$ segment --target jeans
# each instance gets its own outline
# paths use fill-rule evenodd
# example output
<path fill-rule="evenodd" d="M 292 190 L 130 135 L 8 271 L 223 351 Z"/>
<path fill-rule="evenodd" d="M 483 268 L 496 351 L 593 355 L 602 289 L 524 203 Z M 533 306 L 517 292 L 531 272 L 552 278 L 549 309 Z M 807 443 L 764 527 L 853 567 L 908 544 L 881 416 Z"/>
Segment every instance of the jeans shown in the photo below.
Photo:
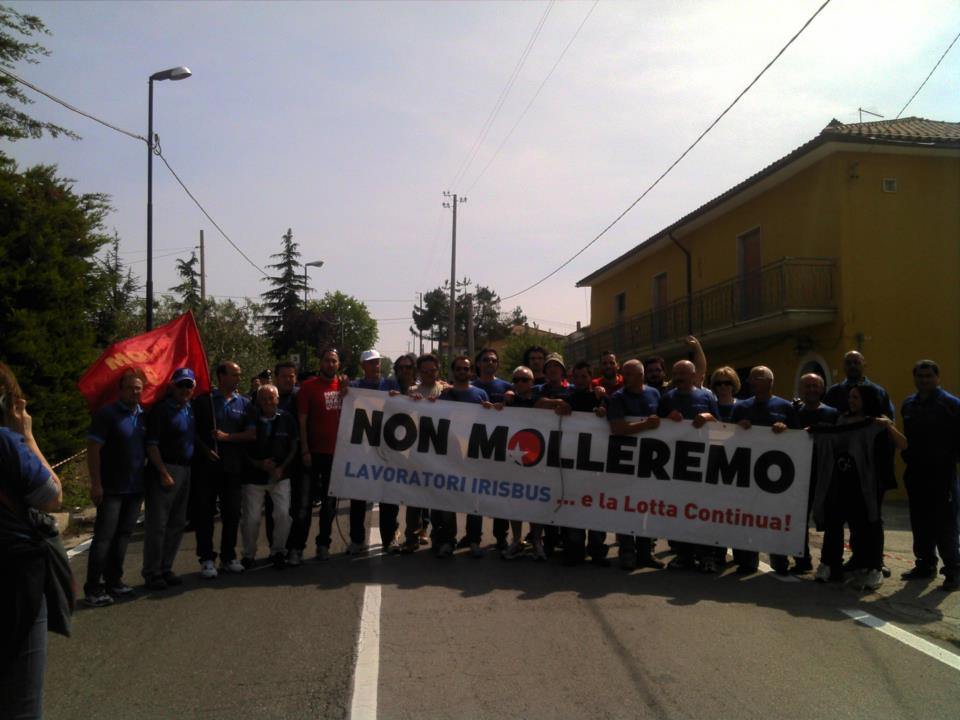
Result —
<path fill-rule="evenodd" d="M 221 520 L 221 533 L 220 556 L 222 562 L 229 562 L 236 559 L 236 547 L 240 516 L 241 496 L 239 475 L 225 472 L 220 464 L 209 466 L 208 471 L 204 477 L 193 477 L 193 484 L 195 488 L 196 514 L 193 520 L 196 532 L 197 553 L 199 561 L 216 560 L 217 554 L 213 549 L 214 518 L 216 513 L 218 497 Z"/>
<path fill-rule="evenodd" d="M 128 544 L 139 514 L 143 498 L 142 494 L 126 494 L 122 495 L 105 495 L 97 509 L 93 540 L 89 552 L 86 581 L 84 588 L 87 595 L 101 589 L 101 580 L 105 581 L 108 587 L 119 584 L 123 575 L 123 566 Z"/>
<path fill-rule="evenodd" d="M 265 484 L 247 483 L 242 486 L 242 524 L 243 558 L 255 559 L 259 532 L 266 497 L 272 498 L 272 511 L 274 527 L 273 537 L 271 541 L 271 555 L 282 554 L 285 550 L 291 523 L 289 512 L 290 498 L 290 479 L 282 479 L 276 482 Z"/>
<path fill-rule="evenodd" d="M 314 501 L 320 500 L 319 525 L 316 540 L 316 547 L 330 548 L 333 521 L 336 515 L 337 499 L 329 495 L 329 489 L 333 455 L 314 453 L 311 458 L 311 466 L 304 471 L 308 474 L 308 482 L 301 482 L 301 494 L 297 501 L 297 509 L 287 546 L 292 549 L 305 550 L 312 520 L 312 509 Z"/>
<path fill-rule="evenodd" d="M 158 474 L 151 468 L 147 473 L 145 491 L 145 532 L 143 566 L 142 574 L 145 579 L 150 580 L 172 571 L 172 566 L 178 551 L 186 524 L 187 510 L 190 492 L 191 468 L 187 466 L 171 465 L 166 466 L 175 483 L 173 487 L 166 488 L 161 485 Z"/>
<path fill-rule="evenodd" d="M 47 652 L 47 604 L 44 596 L 41 600 L 38 614 L 33 626 L 24 640 L 23 645 L 5 674 L 0 679 L 0 718 L 12 720 L 38 719 L 43 717 L 43 689 Z"/>

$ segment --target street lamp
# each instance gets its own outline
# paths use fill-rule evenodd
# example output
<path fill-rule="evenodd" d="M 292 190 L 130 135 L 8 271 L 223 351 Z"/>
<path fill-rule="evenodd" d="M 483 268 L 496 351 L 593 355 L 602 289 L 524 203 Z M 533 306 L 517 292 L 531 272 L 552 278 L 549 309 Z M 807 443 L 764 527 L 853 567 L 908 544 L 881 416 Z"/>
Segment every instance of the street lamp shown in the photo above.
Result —
<path fill-rule="evenodd" d="M 182 80 L 190 77 L 192 73 L 187 67 L 179 66 L 165 70 L 157 72 L 150 76 L 148 82 L 149 93 L 148 108 L 148 151 L 147 208 L 147 269 L 146 292 L 146 331 L 153 330 L 153 285 L 152 272 L 153 268 L 152 237 L 152 169 L 154 149 L 153 118 L 153 82 L 164 80 Z"/>
<path fill-rule="evenodd" d="M 308 274 L 307 267 L 323 267 L 324 261 L 320 261 L 312 261 L 304 264 L 304 310 L 307 311 Z"/>

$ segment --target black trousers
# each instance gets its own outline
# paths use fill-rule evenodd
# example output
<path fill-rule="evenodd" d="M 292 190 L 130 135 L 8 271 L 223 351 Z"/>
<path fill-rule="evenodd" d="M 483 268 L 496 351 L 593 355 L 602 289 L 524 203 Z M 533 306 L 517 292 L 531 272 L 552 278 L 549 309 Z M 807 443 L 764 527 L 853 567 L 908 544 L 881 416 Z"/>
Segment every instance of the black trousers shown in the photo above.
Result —
<path fill-rule="evenodd" d="M 602 531 L 586 530 L 578 528 L 564 528 L 563 537 L 563 549 L 562 554 L 563 560 L 571 562 L 583 562 L 588 554 L 593 559 L 600 559 L 606 557 L 608 549 L 605 543 L 606 533 Z"/>
<path fill-rule="evenodd" d="M 289 549 L 305 550 L 311 527 L 314 501 L 320 500 L 319 525 L 315 546 L 329 548 L 331 541 L 331 530 L 336 511 L 336 499 L 329 495 L 330 476 L 333 458 L 332 454 L 318 454 L 312 454 L 310 467 L 306 468 L 298 488 L 292 494 L 292 512 L 294 516 L 287 545 Z"/>
<path fill-rule="evenodd" d="M 908 498 L 911 526 L 913 537 L 913 549 L 917 566 L 933 569 L 937 568 L 937 554 L 943 563 L 946 575 L 953 578 L 960 577 L 960 550 L 958 538 L 960 527 L 960 483 L 953 468 L 926 468 L 908 464 L 904 477 Z"/>
<path fill-rule="evenodd" d="M 197 554 L 200 561 L 215 560 L 217 555 L 213 548 L 214 520 L 217 510 L 218 499 L 221 519 L 221 532 L 220 555 L 221 561 L 228 562 L 236 558 L 236 546 L 240 519 L 241 497 L 241 479 L 239 474 L 231 473 L 224 470 L 221 464 L 207 465 L 201 472 L 199 477 L 191 478 L 191 485 L 196 490 L 193 523 L 196 532 Z"/>
<path fill-rule="evenodd" d="M 825 502 L 824 535 L 821 562 L 832 568 L 841 568 L 843 556 L 844 523 L 849 526 L 853 554 L 858 560 L 855 566 L 870 569 L 880 569 L 882 565 L 882 545 L 877 539 L 882 536 L 882 527 L 878 521 L 872 523 L 868 521 L 868 508 L 859 481 L 834 477 Z"/>
<path fill-rule="evenodd" d="M 447 544 L 452 545 L 456 543 L 457 525 L 457 517 L 455 512 L 442 510 L 430 510 L 430 521 L 433 526 L 433 530 L 431 536 L 433 547 L 438 549 Z"/>
<path fill-rule="evenodd" d="M 399 527 L 399 505 L 394 504 L 380 503 L 379 508 L 379 520 L 381 543 L 385 549 L 391 541 L 395 540 L 397 531 Z"/>
<path fill-rule="evenodd" d="M 405 540 L 411 543 L 418 539 L 418 535 L 421 530 L 426 530 L 430 523 L 430 517 L 431 513 L 428 509 L 408 506 L 405 512 Z"/>

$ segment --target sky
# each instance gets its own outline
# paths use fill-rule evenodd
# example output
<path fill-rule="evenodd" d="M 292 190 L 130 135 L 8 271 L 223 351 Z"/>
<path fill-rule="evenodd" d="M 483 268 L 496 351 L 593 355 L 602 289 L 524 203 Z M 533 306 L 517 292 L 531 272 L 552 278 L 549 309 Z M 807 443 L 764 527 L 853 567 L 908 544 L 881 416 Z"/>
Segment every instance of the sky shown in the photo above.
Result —
<path fill-rule="evenodd" d="M 194 75 L 185 81 L 154 83 L 154 124 L 165 158 L 224 231 L 262 269 L 290 227 L 306 261 L 324 261 L 309 273 L 313 296 L 338 290 L 365 301 L 381 332 L 377 349 L 392 357 L 413 349 L 410 314 L 418 297 L 450 277 L 451 213 L 442 206 L 444 190 L 468 197 L 457 213 L 457 277 L 490 287 L 505 298 L 536 282 L 588 243 L 650 185 L 751 81 L 820 6 L 823 0 L 679 2 L 405 2 L 11 2 L 17 11 L 39 15 L 52 35 L 41 39 L 51 54 L 38 65 L 20 64 L 19 75 L 75 106 L 136 134 L 147 135 L 147 77 L 160 70 L 186 64 Z M 960 2 L 927 0 L 909 6 L 882 0 L 833 0 L 764 76 L 682 162 L 617 225 L 563 270 L 525 294 L 503 301 L 504 312 L 520 305 L 533 323 L 562 334 L 589 323 L 589 290 L 575 287 L 578 280 L 813 137 L 832 119 L 856 123 L 859 107 L 893 119 L 913 94 L 960 29 Z M 120 234 L 122 258 L 143 278 L 146 253 L 146 145 L 101 126 L 29 91 L 33 116 L 75 130 L 83 140 L 45 138 L 7 143 L 3 149 L 23 166 L 54 163 L 79 192 L 106 192 L 113 208 L 105 227 Z M 176 284 L 175 266 L 205 234 L 208 294 L 223 297 L 257 296 L 267 288 L 261 273 L 228 244 L 157 160 L 154 164 L 154 286 L 158 294 Z M 960 42 L 958 42 L 903 115 L 960 122 Z M 498 103 L 523 55 L 525 60 L 503 101 Z"/>

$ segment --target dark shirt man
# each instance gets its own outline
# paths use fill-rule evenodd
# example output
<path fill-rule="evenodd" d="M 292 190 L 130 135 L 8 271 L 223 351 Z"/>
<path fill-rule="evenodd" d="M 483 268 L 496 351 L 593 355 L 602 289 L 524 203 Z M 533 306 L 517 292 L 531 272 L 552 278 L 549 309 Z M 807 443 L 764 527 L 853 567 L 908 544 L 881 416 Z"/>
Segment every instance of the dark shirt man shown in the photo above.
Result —
<path fill-rule="evenodd" d="M 960 456 L 960 399 L 941 389 L 939 367 L 934 361 L 922 360 L 915 365 L 913 375 L 917 391 L 903 402 L 901 410 L 908 447 L 902 454 L 906 465 L 904 478 L 908 496 L 915 561 L 915 568 L 902 576 L 908 580 L 929 578 L 936 574 L 938 552 L 943 565 L 944 581 L 942 589 L 950 592 L 960 588 L 960 549 L 957 544 L 960 527 L 960 486 L 955 466 Z"/>
<path fill-rule="evenodd" d="M 472 385 L 486 392 L 491 403 L 503 404 L 507 393 L 513 388 L 510 383 L 496 376 L 499 366 L 499 355 L 495 349 L 487 347 L 480 350 L 476 356 L 476 366 L 477 378 L 473 380 Z M 508 548 L 507 538 L 509 527 L 509 523 L 506 519 L 497 518 L 493 519 L 493 532 L 496 542 L 497 550 L 503 552 Z"/>

